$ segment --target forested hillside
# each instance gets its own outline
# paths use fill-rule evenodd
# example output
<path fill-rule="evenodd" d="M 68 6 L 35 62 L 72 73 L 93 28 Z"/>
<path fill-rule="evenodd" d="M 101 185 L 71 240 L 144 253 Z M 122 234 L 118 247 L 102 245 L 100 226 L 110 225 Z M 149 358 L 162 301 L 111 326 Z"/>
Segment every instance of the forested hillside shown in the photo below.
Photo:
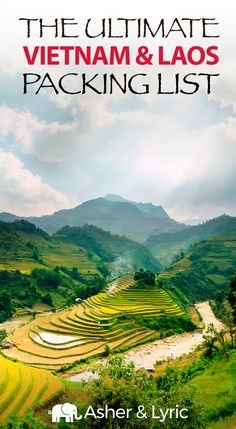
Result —
<path fill-rule="evenodd" d="M 163 267 L 170 265 L 170 264 L 176 256 L 184 252 L 192 245 L 206 239 L 221 236 L 236 231 L 236 218 L 225 215 L 223 215 L 198 225 L 188 227 L 180 231 L 169 233 L 163 233 L 156 235 L 152 235 L 146 240 L 145 245 L 159 261 Z"/>
<path fill-rule="evenodd" d="M 225 236 L 203 241 L 195 246 L 182 258 L 181 258 L 159 276 L 160 280 L 165 281 L 170 285 L 174 285 L 191 301 L 198 301 L 206 299 L 213 299 L 221 291 L 225 290 L 229 280 L 235 270 L 236 264 L 236 232 Z"/>

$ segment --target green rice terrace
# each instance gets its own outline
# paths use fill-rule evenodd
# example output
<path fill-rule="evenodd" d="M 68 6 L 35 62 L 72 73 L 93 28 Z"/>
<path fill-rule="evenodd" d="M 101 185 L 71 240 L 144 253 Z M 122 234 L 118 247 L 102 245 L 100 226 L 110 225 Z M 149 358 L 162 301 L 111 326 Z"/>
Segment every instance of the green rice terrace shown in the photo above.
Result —
<path fill-rule="evenodd" d="M 27 363 L 33 366 L 53 370 L 57 370 L 70 363 L 101 354 L 108 350 L 117 351 L 157 338 L 157 331 L 136 322 L 138 318 L 143 317 L 148 318 L 162 316 L 169 318 L 173 316 L 180 316 L 184 314 L 182 310 L 172 299 L 167 292 L 156 286 L 149 286 L 144 289 L 139 287 L 131 275 L 127 275 L 115 281 L 103 292 L 93 296 L 80 303 L 61 312 L 37 319 L 16 330 L 8 339 L 14 344 L 11 348 L 2 350 L 6 357 Z"/>

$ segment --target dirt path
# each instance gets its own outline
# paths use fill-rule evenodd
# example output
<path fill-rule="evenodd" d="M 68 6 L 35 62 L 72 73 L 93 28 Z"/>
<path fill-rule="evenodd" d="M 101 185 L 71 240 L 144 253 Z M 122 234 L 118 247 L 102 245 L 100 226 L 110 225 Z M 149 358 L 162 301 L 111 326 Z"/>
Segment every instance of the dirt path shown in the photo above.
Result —
<path fill-rule="evenodd" d="M 22 316 L 18 315 L 13 316 L 11 319 L 10 319 L 2 323 L 0 323 L 0 329 L 5 329 L 8 335 L 10 334 L 16 329 L 22 326 L 27 323 L 29 323 L 32 318 L 32 314 L 30 313 Z M 36 314 L 36 318 L 45 316 L 49 314 L 52 314 L 52 312 L 47 310 L 48 311 L 40 311 L 42 312 Z"/>
<path fill-rule="evenodd" d="M 151 343 L 141 346 L 135 348 L 125 354 L 127 362 L 132 361 L 134 362 L 136 368 L 144 368 L 149 370 L 154 368 L 156 361 L 163 361 L 169 358 L 176 358 L 184 354 L 188 354 L 194 350 L 194 348 L 202 342 L 203 336 L 209 324 L 212 323 L 218 331 L 224 327 L 223 323 L 218 320 L 213 313 L 208 301 L 195 305 L 201 315 L 205 326 L 204 330 L 199 330 L 192 333 L 187 333 L 171 336 L 161 340 L 157 340 Z M 68 377 L 69 380 L 74 381 L 87 381 L 93 374 L 89 368 L 78 374 Z"/>
<path fill-rule="evenodd" d="M 15 318 L 13 317 L 12 319 L 8 320 L 7 321 L 0 324 L 0 329 L 2 329 L 6 330 L 7 334 L 9 334 L 13 332 L 14 330 L 18 328 L 24 324 L 29 322 L 31 316 L 29 315 L 25 316 Z"/>

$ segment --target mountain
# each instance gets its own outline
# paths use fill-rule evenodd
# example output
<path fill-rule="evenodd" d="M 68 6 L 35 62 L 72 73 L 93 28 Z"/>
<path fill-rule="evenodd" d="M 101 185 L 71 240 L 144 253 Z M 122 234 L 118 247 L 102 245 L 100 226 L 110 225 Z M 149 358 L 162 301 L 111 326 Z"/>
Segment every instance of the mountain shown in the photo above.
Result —
<path fill-rule="evenodd" d="M 157 234 L 161 232 L 171 232 L 183 229 L 185 225 L 181 224 L 170 218 L 161 206 L 156 206 L 150 203 L 138 203 L 126 200 L 116 195 L 110 194 L 103 198 L 99 198 L 87 201 L 72 209 L 61 210 L 53 214 L 39 217 L 30 217 L 25 219 L 50 233 L 54 233 L 59 229 L 66 225 L 80 227 L 86 224 L 91 224 L 115 234 L 124 235 L 129 238 L 143 243 L 150 235 Z M 6 214 L 2 213 L 0 216 L 0 220 L 6 220 Z M 14 215 L 7 214 L 10 221 L 15 219 Z"/>
<path fill-rule="evenodd" d="M 162 206 L 156 206 L 151 203 L 143 203 L 139 202 L 139 203 L 133 201 L 127 200 L 122 197 L 118 195 L 113 194 L 109 194 L 104 197 L 104 198 L 109 201 L 116 202 L 124 202 L 135 205 L 138 209 L 145 213 L 147 213 L 158 219 L 171 219 L 167 213 L 163 208 Z"/>
<path fill-rule="evenodd" d="M 29 272 L 35 268 L 54 268 L 57 266 L 65 266 L 69 268 L 76 267 L 82 275 L 99 273 L 100 266 L 104 264 L 111 271 L 115 270 L 119 267 L 119 274 L 138 267 L 142 267 L 156 271 L 160 271 L 160 266 L 157 261 L 143 245 L 130 240 L 124 237 L 119 237 L 94 226 L 88 225 L 81 227 L 64 227 L 53 236 L 49 236 L 46 232 L 25 220 L 19 220 L 9 223 L 0 221 L 0 269 L 19 270 L 23 272 Z"/>
<path fill-rule="evenodd" d="M 190 251 L 185 256 L 174 263 L 167 270 L 162 272 L 159 276 L 159 280 L 167 283 L 167 289 L 173 287 L 179 291 L 192 302 L 201 301 L 215 298 L 219 292 L 226 291 L 230 279 L 236 268 L 236 229 L 233 233 L 209 239 L 194 245 Z"/>
<path fill-rule="evenodd" d="M 91 225 L 87 225 L 83 227 L 64 227 L 53 236 L 49 236 L 46 232 L 25 220 L 18 220 L 10 223 L 0 221 L 0 323 L 10 317 L 13 313 L 13 309 L 19 307 L 31 307 L 37 303 L 57 306 L 74 304 L 75 297 L 86 298 L 99 292 L 110 278 L 115 278 L 127 272 L 133 271 L 137 268 L 142 267 L 156 272 L 160 270 L 159 264 L 147 249 L 142 245 L 122 237 L 117 236 Z"/>
<path fill-rule="evenodd" d="M 186 227 L 180 231 L 152 235 L 146 240 L 145 245 L 164 267 L 172 262 L 174 258 L 182 252 L 184 252 L 193 244 L 206 239 L 216 237 L 236 231 L 236 217 L 231 217 L 227 215 L 224 215 L 217 217 L 198 225 Z"/>
<path fill-rule="evenodd" d="M 7 212 L 3 212 L 1 213 L 0 214 L 0 220 L 6 222 L 12 222 L 16 220 L 18 220 L 21 218 L 13 214 Z"/>
<path fill-rule="evenodd" d="M 81 247 L 60 242 L 47 234 L 46 232 L 25 220 L 17 220 L 11 223 L 0 221 L 0 270 L 18 270 L 24 273 L 28 273 L 37 268 L 53 269 L 57 266 L 65 266 L 69 268 L 77 267 L 82 274 L 93 274 L 98 273 L 96 263 L 87 256 L 88 251 Z"/>
<path fill-rule="evenodd" d="M 109 262 L 113 268 L 113 271 L 118 270 L 123 264 L 125 270 L 130 269 L 144 267 L 156 272 L 160 270 L 160 266 L 156 259 L 151 254 L 143 245 L 123 237 L 116 235 L 110 233 L 92 225 L 86 225 L 82 227 L 73 227 L 65 226 L 54 235 L 55 238 L 66 243 L 70 243 L 75 244 L 87 249 L 100 257 L 103 262 Z M 115 273 L 113 275 L 115 278 Z"/>

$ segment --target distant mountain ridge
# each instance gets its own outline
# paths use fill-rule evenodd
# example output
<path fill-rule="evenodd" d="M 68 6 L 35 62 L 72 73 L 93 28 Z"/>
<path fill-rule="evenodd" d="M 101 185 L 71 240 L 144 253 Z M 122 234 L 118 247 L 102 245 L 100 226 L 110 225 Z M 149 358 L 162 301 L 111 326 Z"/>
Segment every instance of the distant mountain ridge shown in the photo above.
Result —
<path fill-rule="evenodd" d="M 159 219 L 162 218 L 167 219 L 165 218 L 171 219 L 167 212 L 164 210 L 162 206 L 156 206 L 151 203 L 148 203 L 136 202 L 125 199 L 122 197 L 118 195 L 114 194 L 108 194 L 103 198 L 109 201 L 116 202 L 124 202 L 135 205 L 136 207 L 145 213 L 147 213 L 151 214 Z"/>
<path fill-rule="evenodd" d="M 129 201 L 117 195 L 109 194 L 106 197 L 89 200 L 71 209 L 66 209 L 58 211 L 51 215 L 47 215 L 39 217 L 31 217 L 23 218 L 50 233 L 54 233 L 58 230 L 66 225 L 73 227 L 81 227 L 87 224 L 93 225 L 115 234 L 124 235 L 128 238 L 136 241 L 143 242 L 151 235 L 163 232 L 173 232 L 184 229 L 185 225 L 179 223 L 170 217 L 161 206 L 156 206 L 151 203 L 144 203 Z M 22 218 L 8 213 L 0 213 L 0 220 L 6 221 L 10 222 Z"/>

